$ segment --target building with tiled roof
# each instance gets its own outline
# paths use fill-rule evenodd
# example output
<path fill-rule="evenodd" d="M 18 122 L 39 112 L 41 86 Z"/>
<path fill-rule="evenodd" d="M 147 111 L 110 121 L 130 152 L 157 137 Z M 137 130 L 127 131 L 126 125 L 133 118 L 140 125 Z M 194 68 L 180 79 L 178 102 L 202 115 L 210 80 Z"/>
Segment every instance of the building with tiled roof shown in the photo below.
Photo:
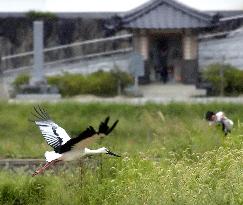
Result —
<path fill-rule="evenodd" d="M 195 83 L 197 72 L 197 50 L 198 44 L 197 37 L 199 33 L 212 27 L 212 15 L 197 10 L 184 5 L 173 0 L 152 0 L 130 11 L 122 13 L 115 17 L 119 23 L 120 30 L 125 30 L 134 34 L 134 44 L 135 50 L 142 54 L 145 62 L 145 75 L 140 80 L 144 82 L 159 81 L 164 78 L 166 82 L 170 81 L 188 83 Z M 166 54 L 162 55 L 163 49 L 166 49 Z"/>
<path fill-rule="evenodd" d="M 140 77 L 140 83 L 157 82 L 163 80 L 167 82 L 195 83 L 197 79 L 198 69 L 198 53 L 199 43 L 198 36 L 204 33 L 210 33 L 227 29 L 231 30 L 243 25 L 243 11 L 200 11 L 187 6 L 174 0 L 151 0 L 136 8 L 126 12 L 90 12 L 70 13 L 66 12 L 54 13 L 56 17 L 63 19 L 76 19 L 80 18 L 97 19 L 102 19 L 102 22 L 106 22 L 105 26 L 108 31 L 103 33 L 110 35 L 120 32 L 133 33 L 133 46 L 135 50 L 142 55 L 144 62 L 144 76 Z M 25 13 L 12 12 L 14 13 L 0 13 L 0 18 L 14 17 L 19 18 L 26 16 Z M 70 35 L 74 34 L 70 30 Z"/>

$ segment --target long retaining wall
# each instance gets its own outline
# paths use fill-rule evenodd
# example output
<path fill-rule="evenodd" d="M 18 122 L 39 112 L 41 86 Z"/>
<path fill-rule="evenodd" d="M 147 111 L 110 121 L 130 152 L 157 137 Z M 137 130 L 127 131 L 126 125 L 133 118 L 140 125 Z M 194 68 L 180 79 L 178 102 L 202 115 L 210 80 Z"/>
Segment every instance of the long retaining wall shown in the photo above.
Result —
<path fill-rule="evenodd" d="M 1 159 L 0 162 L 0 170 L 3 170 L 17 172 L 20 170 L 22 171 L 31 173 L 46 163 L 44 159 Z M 70 169 L 72 168 L 84 166 L 89 167 L 92 169 L 97 167 L 101 162 L 101 160 L 94 159 L 90 158 L 83 158 L 78 161 L 72 162 L 62 163 L 64 162 L 59 162 L 53 167 L 48 168 L 50 169 L 54 168 L 52 169 L 56 170 L 60 168 L 61 169 Z"/>
<path fill-rule="evenodd" d="M 11 170 L 15 171 L 20 168 L 24 170 L 24 171 L 33 170 L 35 169 L 45 162 L 44 160 L 40 159 L 1 159 L 0 162 L 0 169 L 3 170 L 1 169 L 7 170 Z"/>
<path fill-rule="evenodd" d="M 70 18 L 63 18 L 59 17 L 47 19 L 43 19 L 44 25 L 44 48 L 48 48 L 56 46 L 65 45 L 75 42 L 85 41 L 86 40 L 104 37 L 105 36 L 105 32 L 103 24 L 104 19 L 88 18 L 77 17 Z M 0 47 L 1 51 L 0 53 L 2 57 L 23 53 L 30 52 L 33 50 L 33 19 L 27 16 L 17 17 L 2 17 L 0 14 Z M 57 52 L 55 51 L 50 52 L 46 53 L 45 58 L 46 61 L 69 58 L 71 56 L 75 56 L 76 53 L 85 52 L 96 48 L 88 48 L 86 47 L 81 49 L 73 48 L 67 48 Z M 5 70 L 15 68 L 27 66 L 31 64 L 33 60 L 31 55 L 21 57 L 9 60 L 2 60 L 1 66 L 1 70 Z"/>
<path fill-rule="evenodd" d="M 242 70 L 243 70 L 243 27 L 239 28 L 239 29 L 232 31 L 206 35 L 201 36 L 199 40 L 198 57 L 199 55 L 199 69 L 202 69 L 207 67 L 208 65 L 217 63 L 224 64 L 230 64 Z"/>

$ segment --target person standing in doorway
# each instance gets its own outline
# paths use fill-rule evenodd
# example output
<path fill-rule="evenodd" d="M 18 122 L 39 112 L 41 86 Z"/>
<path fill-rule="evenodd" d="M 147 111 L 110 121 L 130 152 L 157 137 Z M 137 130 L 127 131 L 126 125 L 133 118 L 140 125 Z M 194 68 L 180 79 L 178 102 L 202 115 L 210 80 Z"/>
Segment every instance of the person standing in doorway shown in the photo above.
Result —
<path fill-rule="evenodd" d="M 168 50 L 167 46 L 163 46 L 161 49 L 160 54 L 160 63 L 161 61 L 160 65 L 161 64 L 160 69 L 161 81 L 162 79 L 163 83 L 166 83 L 168 80 L 168 75 L 167 62 L 168 54 Z"/>

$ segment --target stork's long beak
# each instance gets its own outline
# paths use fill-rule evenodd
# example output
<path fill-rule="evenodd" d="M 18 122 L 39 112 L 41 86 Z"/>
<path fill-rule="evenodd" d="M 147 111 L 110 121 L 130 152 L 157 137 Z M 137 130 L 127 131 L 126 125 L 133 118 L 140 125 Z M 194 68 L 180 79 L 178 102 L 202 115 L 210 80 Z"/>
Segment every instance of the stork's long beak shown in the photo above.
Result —
<path fill-rule="evenodd" d="M 121 156 L 114 153 L 109 150 L 108 149 L 106 154 L 113 155 L 111 156 L 121 157 Z"/>

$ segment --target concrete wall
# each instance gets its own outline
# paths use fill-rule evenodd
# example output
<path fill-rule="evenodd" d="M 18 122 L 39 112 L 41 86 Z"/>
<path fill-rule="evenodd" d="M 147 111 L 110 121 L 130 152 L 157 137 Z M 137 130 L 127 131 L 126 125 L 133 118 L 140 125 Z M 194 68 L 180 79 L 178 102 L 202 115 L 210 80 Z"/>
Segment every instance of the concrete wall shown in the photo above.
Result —
<path fill-rule="evenodd" d="M 234 31 L 215 34 L 212 34 L 201 36 L 199 43 L 199 47 L 198 52 L 199 58 L 198 63 L 199 61 L 199 69 L 203 69 L 209 65 L 212 64 L 217 63 L 221 63 L 230 64 L 242 70 L 243 70 L 243 27 L 240 28 Z"/>
<path fill-rule="evenodd" d="M 10 171 L 17 172 L 21 170 L 29 174 L 30 175 L 38 168 L 42 166 L 46 163 L 44 159 L 1 159 L 0 162 L 0 170 Z M 66 164 L 62 162 L 58 163 L 56 166 L 51 168 L 52 170 L 56 171 L 60 170 L 61 171 L 68 169 L 69 171 L 78 167 L 83 166 L 87 167 L 90 169 L 94 169 L 101 165 L 102 161 L 97 160 L 93 159 L 89 159 L 88 157 L 85 157 L 75 162 Z"/>
<path fill-rule="evenodd" d="M 133 43 L 134 41 L 134 47 L 135 51 L 136 51 L 142 55 L 144 60 L 148 60 L 149 54 L 149 38 L 148 34 L 145 33 L 147 32 L 140 32 L 142 33 L 135 32 L 134 34 L 134 38 Z"/>
<path fill-rule="evenodd" d="M 91 19 L 75 18 L 71 19 L 61 18 L 56 18 L 54 19 L 50 19 L 44 20 L 44 47 L 49 48 L 54 46 L 58 46 L 81 41 L 104 37 L 105 31 L 103 25 L 103 21 L 100 19 Z M 1 53 L 2 56 L 6 56 L 11 55 L 32 51 L 33 49 L 33 20 L 27 17 L 23 17 L 19 18 L 7 17 L 9 18 L 0 18 L 0 36 L 2 37 L 2 41 L 0 45 Z M 46 53 L 45 58 L 45 62 L 67 58 L 71 56 L 75 56 L 76 53 L 79 54 L 95 48 L 83 48 L 81 49 L 76 47 L 72 49 L 63 49 L 60 53 L 60 50 Z M 27 56 L 16 59 L 4 61 L 2 63 L 2 68 L 3 70 L 15 68 L 20 67 L 28 66 L 34 62 L 32 56 Z"/>
<path fill-rule="evenodd" d="M 107 71 L 107 72 L 112 70 L 117 69 L 130 73 L 131 73 L 130 67 L 131 59 L 131 52 L 129 52 L 125 54 L 118 54 L 116 55 L 90 59 L 84 60 L 79 60 L 75 62 L 71 63 L 64 64 L 64 63 L 60 64 L 46 65 L 43 70 L 45 76 L 50 76 L 61 75 L 65 73 L 69 73 L 73 74 L 77 73 L 86 75 L 100 70 Z M 27 68 L 12 70 L 7 70 L 3 72 L 3 78 L 4 84 L 7 88 L 11 87 L 11 84 L 18 75 L 22 74 L 26 74 L 31 75 L 32 73 L 33 67 L 29 67 Z"/>
<path fill-rule="evenodd" d="M 197 57 L 198 44 L 197 37 L 196 35 L 184 35 L 182 39 L 183 47 L 183 59 L 186 60 L 193 60 L 197 59 L 198 55 Z"/>

